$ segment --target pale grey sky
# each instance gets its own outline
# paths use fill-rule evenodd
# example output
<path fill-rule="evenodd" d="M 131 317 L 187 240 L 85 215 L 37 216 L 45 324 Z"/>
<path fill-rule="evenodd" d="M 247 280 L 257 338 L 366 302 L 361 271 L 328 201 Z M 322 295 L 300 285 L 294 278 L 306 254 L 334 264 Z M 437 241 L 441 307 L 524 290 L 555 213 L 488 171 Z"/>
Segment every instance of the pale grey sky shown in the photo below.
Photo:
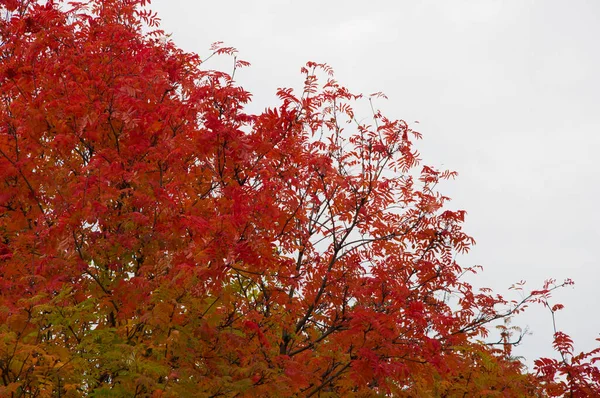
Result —
<path fill-rule="evenodd" d="M 449 207 L 468 210 L 466 229 L 479 243 L 460 263 L 464 266 L 482 264 L 486 270 L 472 281 L 478 286 L 489 286 L 511 298 L 506 288 L 521 279 L 527 280 L 529 289 L 539 288 L 545 278 L 574 278 L 576 286 L 555 293 L 555 301 L 567 305 L 557 316 L 557 327 L 574 337 L 576 350 L 589 350 L 596 346 L 595 338 L 600 337 L 600 214 L 599 207 L 600 181 L 600 2 L 592 0 L 550 1 L 521 0 L 383 1 L 334 1 L 154 0 L 152 7 L 162 19 L 162 26 L 180 48 L 206 56 L 211 42 L 221 41 L 240 50 L 239 58 L 252 62 L 252 67 L 236 73 L 236 81 L 254 94 L 253 112 L 277 104 L 275 92 L 278 87 L 298 87 L 302 82 L 298 69 L 308 61 L 326 62 L 334 68 L 338 80 L 355 92 L 385 92 L 390 100 L 377 103 L 389 117 L 420 121 L 418 128 L 425 138 L 417 144 L 425 164 L 458 170 L 458 180 L 443 185 L 443 192 L 454 198 Z M 555 356 L 551 348 L 552 332 L 551 314 L 541 306 L 531 308 L 512 323 L 529 327 L 532 333 L 515 352 L 531 360 L 541 356 Z M 211 60 L 209 67 L 224 67 L 221 62 Z"/>

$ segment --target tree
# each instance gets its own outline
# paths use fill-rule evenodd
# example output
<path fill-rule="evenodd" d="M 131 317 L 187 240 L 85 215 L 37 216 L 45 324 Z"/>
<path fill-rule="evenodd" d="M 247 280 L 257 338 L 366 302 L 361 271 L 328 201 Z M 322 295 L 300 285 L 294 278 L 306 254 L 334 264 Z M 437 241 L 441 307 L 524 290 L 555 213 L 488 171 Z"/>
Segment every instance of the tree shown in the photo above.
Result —
<path fill-rule="evenodd" d="M 475 270 L 458 265 L 454 255 L 468 251 L 474 241 L 460 229 L 466 212 L 445 209 L 448 198 L 437 192 L 435 184 L 456 174 L 421 165 L 411 140 L 421 137 L 404 120 L 392 120 L 375 110 L 368 125 L 356 121 L 352 105 L 361 98 L 334 81 L 331 67 L 310 62 L 302 70 L 305 84 L 301 93 L 279 89 L 280 106 L 253 116 L 243 109 L 252 97 L 229 74 L 205 68 L 205 60 L 180 50 L 159 30 L 157 16 L 145 8 L 147 0 L 95 0 L 79 2 L 0 0 L 3 16 L 0 27 L 0 395 L 13 397 L 80 396 L 151 397 L 188 396 L 546 396 L 599 394 L 598 350 L 574 356 L 570 339 L 559 331 L 554 335 L 561 360 L 539 359 L 537 374 L 527 373 L 519 360 L 510 354 L 512 328 L 505 325 L 497 345 L 484 341 L 493 322 L 512 317 L 534 301 L 547 303 L 552 290 L 563 285 L 552 281 L 517 303 L 485 290 L 477 293 L 462 277 Z M 232 55 L 235 69 L 249 65 L 236 57 L 235 49 L 216 44 L 211 53 Z"/>

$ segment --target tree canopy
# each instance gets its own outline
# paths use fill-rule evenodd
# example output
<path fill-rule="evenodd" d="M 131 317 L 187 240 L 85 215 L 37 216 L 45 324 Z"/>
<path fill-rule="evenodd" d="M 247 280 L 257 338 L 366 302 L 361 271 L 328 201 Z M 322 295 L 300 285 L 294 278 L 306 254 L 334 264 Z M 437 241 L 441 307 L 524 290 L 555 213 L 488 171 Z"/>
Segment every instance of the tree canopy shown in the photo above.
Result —
<path fill-rule="evenodd" d="M 480 396 L 600 396 L 599 350 L 576 355 L 570 336 L 554 330 L 557 359 L 539 358 L 532 373 L 510 351 L 521 335 L 508 321 L 531 303 L 543 303 L 553 314 L 563 306 L 549 304 L 551 291 L 566 284 L 549 280 L 542 289 L 524 292 L 518 302 L 486 290 L 476 291 L 463 277 L 477 270 L 459 265 L 455 255 L 467 252 L 475 241 L 461 229 L 466 211 L 449 209 L 436 184 L 457 174 L 422 164 L 412 142 L 421 135 L 403 120 L 390 119 L 375 109 L 367 118 L 354 116 L 356 101 L 372 101 L 384 94 L 355 95 L 335 80 L 330 66 L 311 62 L 301 69 L 303 89 L 279 89 L 279 105 L 254 115 L 244 110 L 253 97 L 233 80 L 234 71 L 250 64 L 237 58 L 235 49 L 216 43 L 209 54 L 230 56 L 234 64 L 232 74 L 207 68 L 206 59 L 180 50 L 162 31 L 146 0 L 94 0 L 81 2 L 0 0 L 0 395 L 5 397 L 350 396 L 447 397 Z M 497 342 L 489 332 L 497 326 L 501 336 Z"/>

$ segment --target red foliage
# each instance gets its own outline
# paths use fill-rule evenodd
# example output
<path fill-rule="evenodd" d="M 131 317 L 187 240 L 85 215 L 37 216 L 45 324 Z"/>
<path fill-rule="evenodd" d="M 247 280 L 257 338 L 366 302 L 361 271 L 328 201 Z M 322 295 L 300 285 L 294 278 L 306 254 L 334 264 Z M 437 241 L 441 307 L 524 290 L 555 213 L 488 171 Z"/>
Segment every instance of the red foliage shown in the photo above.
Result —
<path fill-rule="evenodd" d="M 504 326 L 498 345 L 482 343 L 493 322 L 509 318 L 534 302 L 546 303 L 554 281 L 519 302 L 508 301 L 486 289 L 476 293 L 461 276 L 476 269 L 465 269 L 455 262 L 455 254 L 467 252 L 475 241 L 460 229 L 466 212 L 445 209 L 447 198 L 436 191 L 436 184 L 457 174 L 421 165 L 411 140 L 421 136 L 404 121 L 389 119 L 374 109 L 370 125 L 356 122 L 352 104 L 361 99 L 333 80 L 333 72 L 328 65 L 309 63 L 301 70 L 305 83 L 302 93 L 279 89 L 280 106 L 257 115 L 245 113 L 251 96 L 226 73 L 204 69 L 206 59 L 182 52 L 157 29 L 158 20 L 142 0 L 95 0 L 79 2 L 3 0 L 0 5 L 4 17 L 0 22 L 0 396 L 22 397 L 109 395 L 114 396 L 373 396 L 488 396 L 599 395 L 598 350 L 574 356 L 571 339 L 557 331 L 554 345 L 563 360 L 539 359 L 536 376 L 524 372 L 522 364 L 510 355 L 512 327 Z M 234 57 L 235 69 L 249 64 L 236 58 L 236 50 L 216 43 L 210 51 Z"/>

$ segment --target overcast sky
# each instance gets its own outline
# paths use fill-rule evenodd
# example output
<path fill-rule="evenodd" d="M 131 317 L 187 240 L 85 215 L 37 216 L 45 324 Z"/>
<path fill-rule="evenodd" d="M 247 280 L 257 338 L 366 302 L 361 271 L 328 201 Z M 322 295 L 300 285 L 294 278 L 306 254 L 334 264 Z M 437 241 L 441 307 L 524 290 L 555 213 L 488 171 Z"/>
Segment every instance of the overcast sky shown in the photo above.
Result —
<path fill-rule="evenodd" d="M 337 80 L 357 93 L 385 92 L 390 100 L 377 103 L 388 117 L 420 122 L 418 128 L 425 138 L 416 144 L 426 164 L 459 171 L 458 180 L 443 185 L 443 192 L 453 198 L 448 207 L 468 210 L 465 228 L 477 241 L 477 246 L 461 262 L 462 266 L 483 265 L 486 270 L 473 281 L 476 286 L 486 286 L 512 297 L 506 288 L 524 278 L 530 289 L 539 288 L 545 278 L 573 278 L 577 285 L 557 292 L 554 299 L 567 307 L 557 314 L 557 327 L 574 337 L 576 350 L 591 350 L 600 332 L 600 199 L 600 2 L 592 0 L 550 1 L 519 0 L 423 1 L 243 1 L 154 0 L 152 8 L 158 11 L 163 26 L 178 46 L 206 58 L 211 42 L 221 41 L 240 50 L 240 58 L 252 62 L 252 67 L 236 73 L 238 83 L 254 94 L 253 112 L 278 104 L 274 93 L 278 87 L 298 87 L 303 83 L 298 69 L 308 61 L 326 62 L 335 69 Z M 514 320 L 514 324 L 528 326 L 532 333 L 515 352 L 531 361 L 540 356 L 554 356 L 551 345 L 553 331 L 550 313 L 539 305 Z M 208 67 L 221 67 L 218 60 Z"/>

